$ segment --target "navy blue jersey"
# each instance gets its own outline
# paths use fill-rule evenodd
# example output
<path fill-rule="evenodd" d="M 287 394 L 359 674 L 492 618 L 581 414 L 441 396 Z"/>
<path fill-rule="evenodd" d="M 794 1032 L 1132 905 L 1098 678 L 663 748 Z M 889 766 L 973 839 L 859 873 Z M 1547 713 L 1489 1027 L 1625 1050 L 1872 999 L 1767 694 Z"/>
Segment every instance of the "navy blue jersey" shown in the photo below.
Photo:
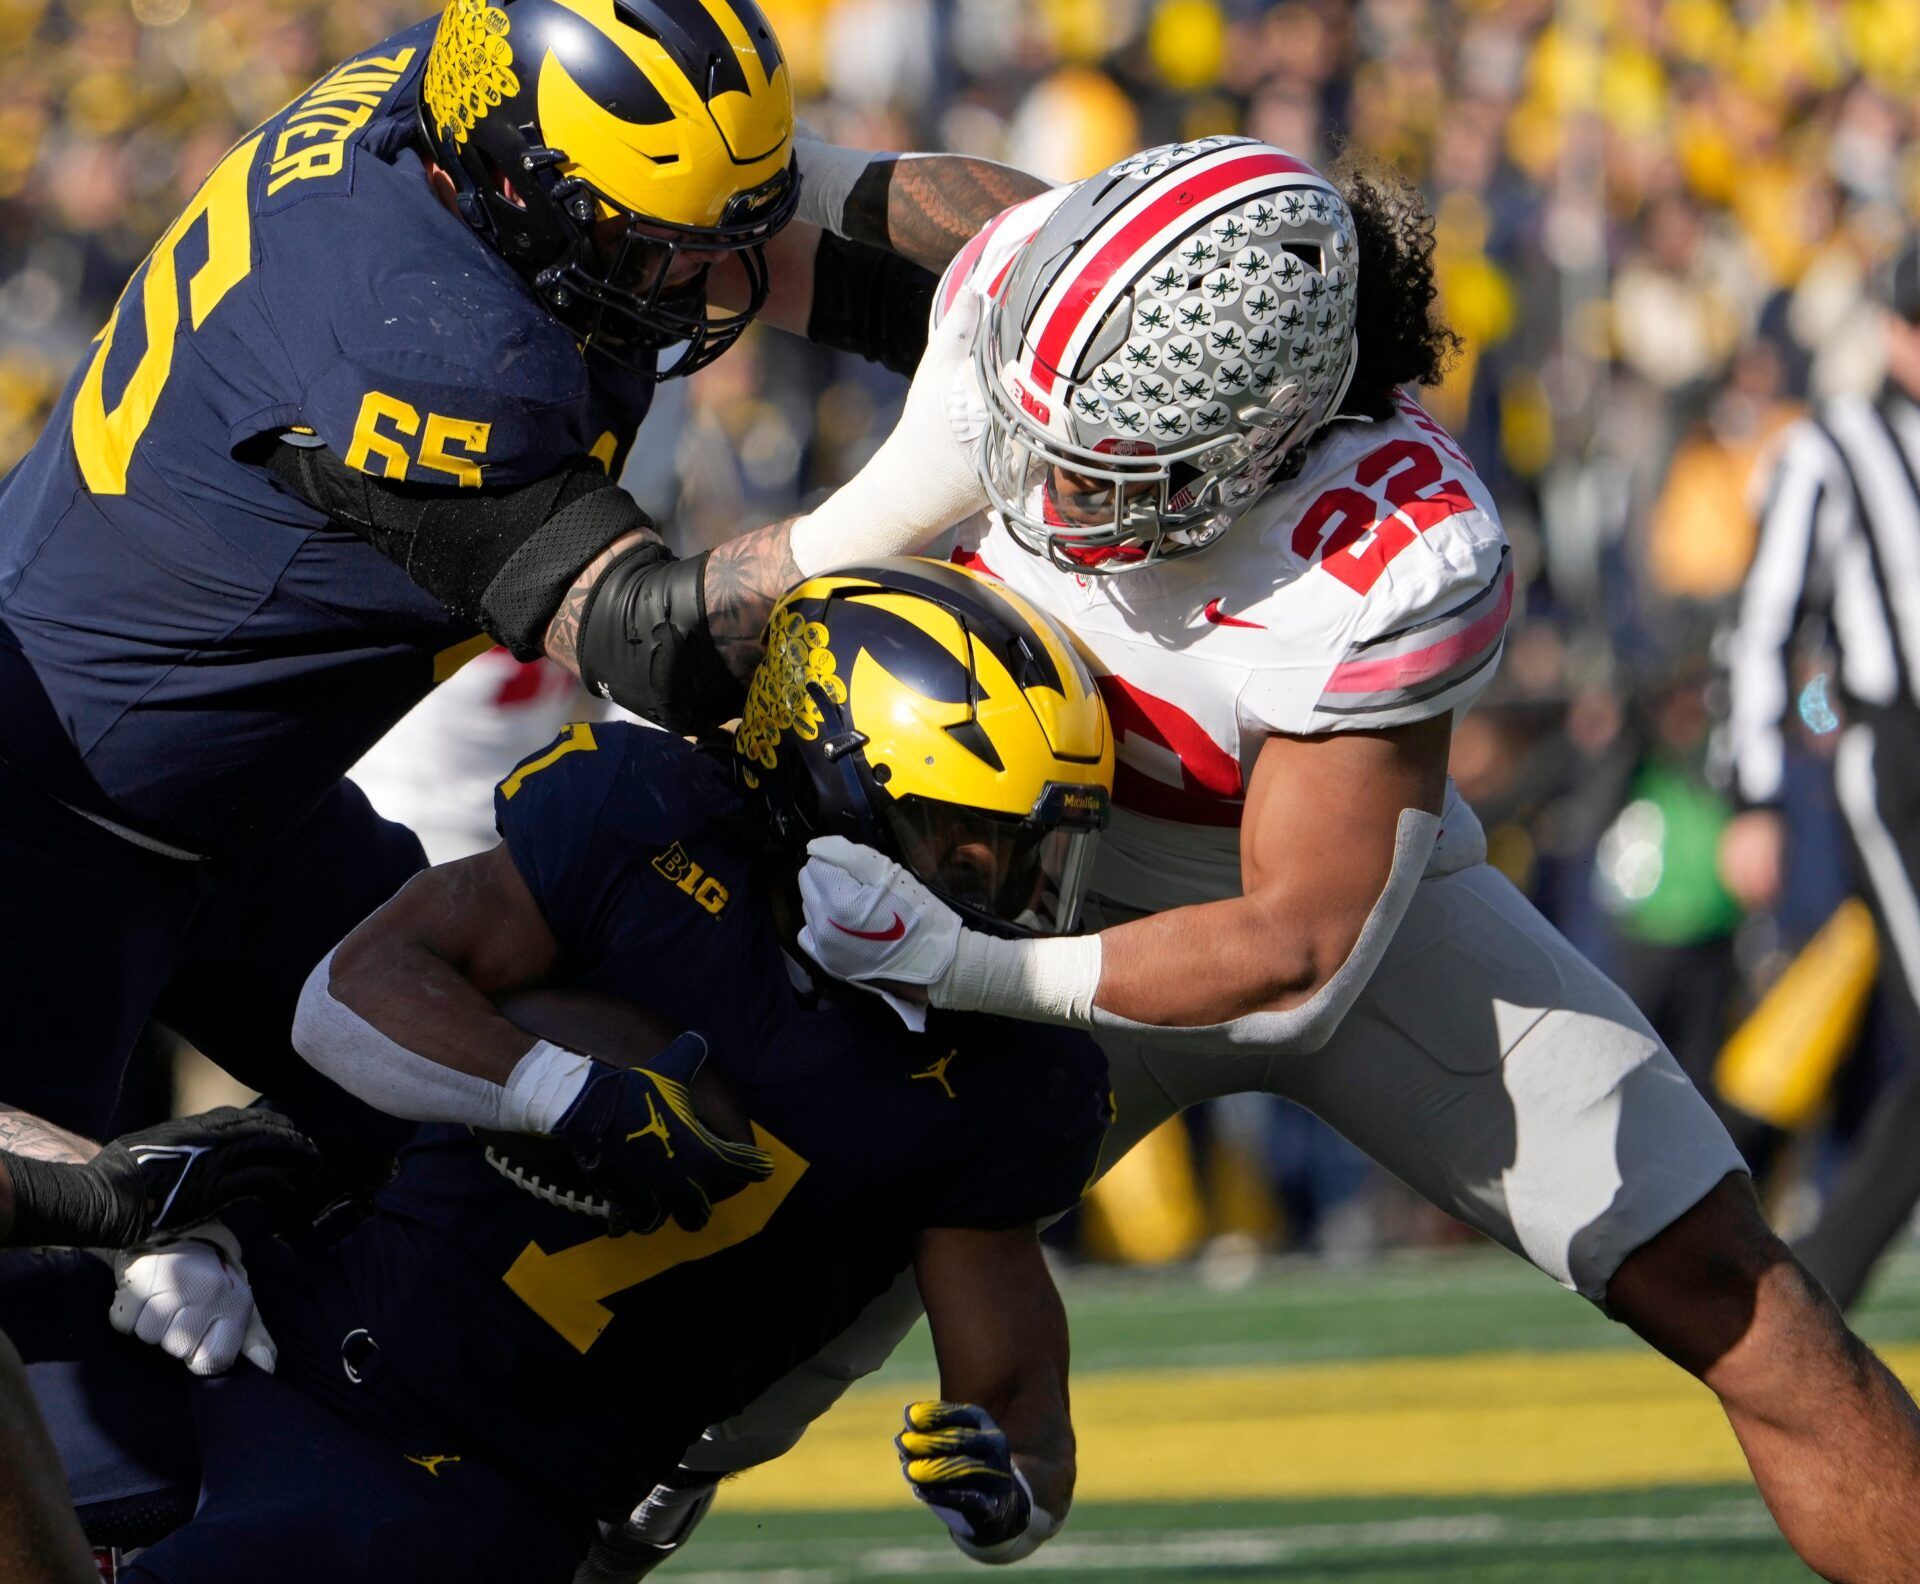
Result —
<path fill-rule="evenodd" d="M 527 482 L 588 454 L 612 469 L 650 402 L 651 380 L 587 357 L 502 259 L 433 196 L 415 147 L 418 86 L 435 24 L 427 21 L 346 62 L 231 149 L 136 274 L 30 453 L 0 485 L 0 751 L 56 793 L 200 852 L 241 847 L 289 823 L 435 682 L 486 643 L 372 547 L 278 487 L 260 463 L 263 438 L 303 430 L 362 472 L 449 490 Z"/>
<path fill-rule="evenodd" d="M 816 995 L 783 955 L 727 768 L 666 733 L 602 723 L 577 726 L 506 779 L 497 798 L 507 846 L 564 947 L 567 984 L 626 996 L 709 1038 L 713 1061 L 777 1165 L 771 1178 L 719 1203 L 705 1230 L 606 1235 L 598 1223 L 539 1201 L 495 1172 L 464 1128 L 423 1128 L 371 1217 L 338 1249 L 345 1299 L 326 1298 L 335 1335 L 363 1326 L 416 1413 L 454 1446 L 473 1449 L 611 1514 L 624 1510 L 709 1424 L 734 1413 L 838 1333 L 909 1262 L 915 1233 L 933 1226 L 1019 1226 L 1071 1207 L 1090 1177 L 1111 1112 L 1104 1057 L 1091 1039 L 1074 1031 L 935 1012 L 923 1037 L 910 1034 L 878 999 L 856 992 Z M 311 1366 L 317 1386 L 350 1400 L 335 1356 Z M 282 1336 L 282 1371 L 305 1372 Z"/>

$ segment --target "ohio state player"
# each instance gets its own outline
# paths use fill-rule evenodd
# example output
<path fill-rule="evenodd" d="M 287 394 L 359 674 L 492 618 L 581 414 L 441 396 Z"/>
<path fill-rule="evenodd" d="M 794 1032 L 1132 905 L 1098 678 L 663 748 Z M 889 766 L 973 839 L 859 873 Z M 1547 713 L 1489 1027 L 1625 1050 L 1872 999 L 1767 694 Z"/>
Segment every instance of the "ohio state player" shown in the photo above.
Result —
<path fill-rule="evenodd" d="M 548 659 L 518 662 L 506 649 L 495 647 L 474 657 L 420 702 L 353 766 L 349 774 L 383 817 L 409 827 L 419 838 L 431 864 L 447 863 L 490 847 L 497 838 L 493 818 L 493 789 L 504 772 L 554 737 L 569 719 L 599 719 L 609 706 L 584 691 L 570 673 Z"/>
<path fill-rule="evenodd" d="M 1913 1403 L 1764 1224 L 1734 1146 L 1635 1008 L 1487 865 L 1480 829 L 1445 777 L 1450 726 L 1494 671 L 1511 597 L 1508 551 L 1490 499 L 1465 456 L 1401 389 L 1437 378 L 1454 338 L 1432 322 L 1431 219 L 1391 172 L 1349 160 L 1331 182 L 1285 152 L 1241 139 L 1211 139 L 1151 151 L 1006 212 L 954 261 L 935 306 L 964 328 L 985 302 L 974 362 L 986 425 L 977 460 L 992 525 L 967 557 L 1066 622 L 1104 671 L 1122 771 L 1095 881 L 1109 927 L 1085 938 L 1008 940 L 977 933 L 884 857 L 843 842 L 819 842 L 804 877 L 808 948 L 837 978 L 923 992 L 931 1002 L 1094 1028 L 1111 1056 L 1119 1113 L 1108 1161 L 1181 1105 L 1261 1088 L 1307 1104 L 1418 1190 L 1619 1317 L 1717 1392 L 1781 1529 L 1809 1564 L 1833 1579 L 1908 1579 L 1920 1545 L 1920 1420 Z M 877 1313 L 865 1346 L 851 1338 L 820 1373 L 872 1367 Z"/>

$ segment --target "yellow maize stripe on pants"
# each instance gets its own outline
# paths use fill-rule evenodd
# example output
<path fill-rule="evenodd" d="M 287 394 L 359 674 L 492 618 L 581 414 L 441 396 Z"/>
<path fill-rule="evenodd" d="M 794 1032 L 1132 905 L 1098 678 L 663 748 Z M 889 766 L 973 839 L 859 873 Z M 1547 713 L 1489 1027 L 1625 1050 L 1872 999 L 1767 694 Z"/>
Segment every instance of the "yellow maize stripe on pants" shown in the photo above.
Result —
<path fill-rule="evenodd" d="M 1486 1354 L 1286 1368 L 1104 1373 L 1081 1376 L 1072 1386 L 1081 1467 L 1076 1501 L 1179 1501 L 1364 1495 L 1499 1495 L 1731 1482 L 1748 1478 L 1744 1461 L 1715 1399 L 1705 1388 L 1649 1351 Z M 855 1389 L 789 1455 L 730 1484 L 723 1498 L 728 1510 L 888 1508 L 908 1500 L 891 1443 L 913 1383 Z M 1888 1365 L 1910 1382 L 1920 1378 L 1920 1344 L 1884 1350 Z"/>

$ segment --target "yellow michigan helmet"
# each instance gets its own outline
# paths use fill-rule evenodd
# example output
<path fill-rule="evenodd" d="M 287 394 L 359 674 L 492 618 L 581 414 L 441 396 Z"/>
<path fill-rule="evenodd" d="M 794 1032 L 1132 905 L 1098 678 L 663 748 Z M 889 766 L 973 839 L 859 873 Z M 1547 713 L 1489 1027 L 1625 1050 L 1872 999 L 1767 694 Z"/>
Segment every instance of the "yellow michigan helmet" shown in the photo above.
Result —
<path fill-rule="evenodd" d="M 723 352 L 765 302 L 768 282 L 762 246 L 792 216 L 799 187 L 792 154 L 793 107 L 789 73 L 770 26 L 751 0 L 449 0 L 431 47 L 422 83 L 420 116 L 429 153 L 454 181 L 461 213 L 584 343 L 662 378 L 690 372 Z M 745 277 L 745 309 L 724 311 L 708 306 L 707 273 L 722 256 L 736 260 Z M 664 370 L 654 367 L 659 351 L 682 342 L 686 347 Z"/>
<path fill-rule="evenodd" d="M 877 560 L 807 579 L 786 593 L 768 620 L 766 656 L 753 677 L 735 743 L 745 782 L 763 796 L 779 836 L 797 849 L 814 836 L 839 834 L 877 848 L 900 862 L 976 925 L 1001 932 L 1062 933 L 1072 930 L 1088 880 L 1096 835 L 1107 823 L 1115 760 L 1111 728 L 1094 678 L 1064 632 L 1023 598 L 985 578 L 939 561 L 903 557 Z"/>

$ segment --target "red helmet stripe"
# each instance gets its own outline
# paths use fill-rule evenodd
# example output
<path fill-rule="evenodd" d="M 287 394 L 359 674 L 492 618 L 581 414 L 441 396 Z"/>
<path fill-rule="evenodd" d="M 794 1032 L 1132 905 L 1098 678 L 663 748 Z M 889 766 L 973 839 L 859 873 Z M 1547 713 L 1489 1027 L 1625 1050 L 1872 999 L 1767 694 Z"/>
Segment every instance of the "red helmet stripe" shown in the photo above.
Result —
<path fill-rule="evenodd" d="M 1223 161 L 1160 195 L 1126 222 L 1078 268 L 1036 342 L 1032 377 L 1041 390 L 1051 393 L 1062 354 L 1117 270 L 1164 230 L 1180 222 L 1198 206 L 1234 186 L 1265 176 L 1300 175 L 1322 180 L 1308 164 L 1285 155 L 1263 152 Z"/>

